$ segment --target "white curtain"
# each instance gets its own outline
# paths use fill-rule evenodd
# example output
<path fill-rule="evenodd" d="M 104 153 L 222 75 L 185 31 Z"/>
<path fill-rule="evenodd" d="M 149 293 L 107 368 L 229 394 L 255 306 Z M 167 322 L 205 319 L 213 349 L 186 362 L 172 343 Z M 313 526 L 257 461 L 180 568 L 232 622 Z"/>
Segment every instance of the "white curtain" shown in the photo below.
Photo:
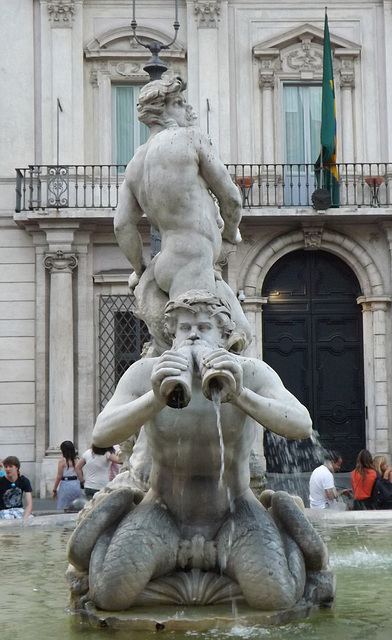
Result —
<path fill-rule="evenodd" d="M 298 86 L 289 84 L 284 86 L 284 115 L 285 137 L 286 163 L 293 164 L 314 163 L 318 156 L 320 148 L 321 102 L 321 86 L 310 85 Z"/>
<path fill-rule="evenodd" d="M 126 165 L 133 156 L 135 151 L 138 146 L 146 141 L 148 137 L 148 128 L 143 124 L 138 121 L 136 105 L 140 88 L 140 86 L 132 85 L 113 85 L 113 163 Z"/>

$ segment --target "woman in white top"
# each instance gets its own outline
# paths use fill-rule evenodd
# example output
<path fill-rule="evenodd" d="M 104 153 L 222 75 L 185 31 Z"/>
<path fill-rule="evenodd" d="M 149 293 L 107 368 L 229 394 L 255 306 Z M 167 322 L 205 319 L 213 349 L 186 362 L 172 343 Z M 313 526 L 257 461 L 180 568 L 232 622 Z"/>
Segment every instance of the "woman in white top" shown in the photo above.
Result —
<path fill-rule="evenodd" d="M 83 472 L 84 482 L 84 489 L 87 500 L 91 500 L 94 494 L 106 486 L 109 481 L 109 473 L 112 462 L 120 463 L 119 458 L 115 455 L 113 447 L 107 448 L 100 448 L 92 445 L 90 449 L 85 452 L 76 465 L 76 472 Z"/>

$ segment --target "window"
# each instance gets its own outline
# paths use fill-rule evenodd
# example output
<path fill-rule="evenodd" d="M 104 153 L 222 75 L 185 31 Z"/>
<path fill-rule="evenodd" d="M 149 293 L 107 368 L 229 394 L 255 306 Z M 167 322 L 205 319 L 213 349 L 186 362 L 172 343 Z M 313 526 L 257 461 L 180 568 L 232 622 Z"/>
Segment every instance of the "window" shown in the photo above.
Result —
<path fill-rule="evenodd" d="M 284 92 L 285 136 L 286 158 L 286 163 L 315 163 L 319 154 L 320 148 L 321 106 L 321 100 L 322 90 L 321 86 L 306 86 L 284 85 Z"/>
<path fill-rule="evenodd" d="M 134 315 L 134 297 L 129 295 L 101 295 L 99 313 L 100 390 L 100 405 L 102 409 L 113 394 L 120 378 L 129 366 L 139 359 L 144 343 L 150 341 L 149 333 L 145 324 Z"/>
<path fill-rule="evenodd" d="M 132 158 L 137 147 L 146 142 L 149 134 L 148 128 L 138 120 L 136 106 L 140 89 L 142 85 L 112 85 L 113 109 L 113 164 L 127 165 L 131 158 Z"/>
<path fill-rule="evenodd" d="M 286 84 L 283 89 L 284 99 L 284 130 L 285 152 L 285 163 L 291 165 L 286 169 L 285 182 L 285 205 L 311 205 L 310 196 L 314 189 L 314 174 L 312 165 L 317 161 L 320 149 L 321 107 L 322 87 L 317 85 L 302 85 Z"/>

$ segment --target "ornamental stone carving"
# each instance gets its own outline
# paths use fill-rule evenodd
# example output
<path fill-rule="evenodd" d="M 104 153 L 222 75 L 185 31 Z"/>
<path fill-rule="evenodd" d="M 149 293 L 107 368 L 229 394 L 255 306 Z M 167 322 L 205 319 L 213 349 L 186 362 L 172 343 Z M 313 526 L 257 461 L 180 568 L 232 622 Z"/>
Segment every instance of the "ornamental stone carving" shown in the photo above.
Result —
<path fill-rule="evenodd" d="M 194 7 L 194 12 L 198 21 L 199 28 L 217 28 L 220 14 L 221 6 L 221 0 L 195 0 Z"/>
<path fill-rule="evenodd" d="M 50 20 L 55 23 L 68 23 L 67 27 L 72 25 L 68 24 L 73 21 L 73 17 L 75 12 L 75 3 L 72 1 L 64 0 L 60 0 L 57 2 L 48 2 L 47 6 Z"/>
<path fill-rule="evenodd" d="M 355 69 L 356 61 L 359 57 L 359 50 L 353 50 L 337 49 L 335 52 L 335 57 L 340 74 L 340 87 L 343 89 L 353 89 L 355 86 Z"/>
<path fill-rule="evenodd" d="M 143 69 L 144 63 L 131 62 L 125 63 L 127 62 L 121 62 L 116 65 L 116 71 L 119 75 L 128 77 L 132 76 L 145 77 L 146 73 Z"/>
<path fill-rule="evenodd" d="M 273 71 L 260 71 L 259 78 L 259 85 L 260 89 L 273 89 L 274 87 L 275 80 L 275 76 Z"/>
<path fill-rule="evenodd" d="M 61 249 L 53 253 L 47 253 L 44 260 L 44 264 L 45 268 L 51 272 L 66 272 L 71 273 L 77 267 L 78 261 L 74 253 L 63 252 Z"/>
<path fill-rule="evenodd" d="M 354 73 L 352 72 L 346 72 L 342 70 L 341 72 L 340 79 L 340 87 L 343 89 L 353 89 L 355 86 L 355 80 Z"/>
<path fill-rule="evenodd" d="M 323 232 L 323 228 L 319 226 L 315 227 L 307 227 L 303 228 L 304 246 L 305 250 L 315 250 L 320 249 L 322 241 Z"/>
<path fill-rule="evenodd" d="M 315 47 L 311 42 L 310 38 L 304 38 L 302 41 L 302 45 L 289 53 L 286 58 L 286 62 L 289 69 L 296 71 L 310 71 L 317 72 L 322 71 L 323 59 L 323 54 L 322 50 Z"/>
<path fill-rule="evenodd" d="M 99 85 L 99 72 L 95 69 L 91 69 L 90 72 L 90 81 L 93 87 L 98 87 Z"/>

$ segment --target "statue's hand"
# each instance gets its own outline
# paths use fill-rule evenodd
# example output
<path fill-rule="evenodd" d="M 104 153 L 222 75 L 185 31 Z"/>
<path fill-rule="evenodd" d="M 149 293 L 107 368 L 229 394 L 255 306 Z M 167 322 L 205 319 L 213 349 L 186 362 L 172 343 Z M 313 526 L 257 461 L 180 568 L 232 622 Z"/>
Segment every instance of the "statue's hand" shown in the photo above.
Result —
<path fill-rule="evenodd" d="M 128 285 L 131 292 L 132 293 L 133 293 L 140 280 L 140 276 L 135 273 L 137 272 L 133 272 L 129 277 L 128 281 Z"/>
<path fill-rule="evenodd" d="M 133 294 L 134 290 L 138 284 L 142 275 L 146 268 L 146 264 L 142 264 L 140 268 L 140 272 L 135 271 L 130 274 L 128 281 L 128 285 L 131 292 Z"/>
<path fill-rule="evenodd" d="M 235 388 L 233 388 L 233 398 L 239 395 L 243 389 L 243 369 L 238 357 L 224 349 L 220 348 L 209 353 L 202 358 L 202 364 L 207 370 L 212 369 L 226 371 L 230 372 L 233 375 L 235 383 Z"/>
<path fill-rule="evenodd" d="M 234 227 L 234 229 L 230 230 L 225 227 L 222 234 L 222 240 L 226 240 L 230 244 L 234 245 L 238 244 L 242 242 L 242 237 L 238 227 Z"/>
<path fill-rule="evenodd" d="M 223 265 L 227 263 L 228 259 L 230 253 L 236 252 L 235 245 L 241 242 L 242 238 L 240 233 L 237 228 L 237 232 L 235 236 L 229 236 L 223 235 L 221 245 L 220 252 L 218 258 L 216 262 L 217 265 Z M 216 278 L 216 280 L 221 279 L 223 277 Z"/>
<path fill-rule="evenodd" d="M 186 371 L 189 367 L 189 363 L 187 359 L 183 354 L 176 351 L 165 351 L 159 358 L 153 368 L 151 376 L 151 383 L 154 394 L 162 401 L 166 400 L 160 391 L 163 380 L 169 377 L 176 376 L 180 376 L 182 372 Z"/>

